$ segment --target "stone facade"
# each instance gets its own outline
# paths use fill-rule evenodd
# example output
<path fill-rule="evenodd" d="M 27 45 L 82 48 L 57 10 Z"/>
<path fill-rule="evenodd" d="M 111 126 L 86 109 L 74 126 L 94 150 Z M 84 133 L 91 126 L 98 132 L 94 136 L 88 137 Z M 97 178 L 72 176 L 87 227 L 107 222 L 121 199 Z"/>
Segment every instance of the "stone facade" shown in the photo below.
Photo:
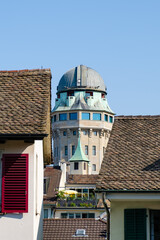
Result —
<path fill-rule="evenodd" d="M 81 65 L 69 71 L 63 75 L 57 88 L 58 90 L 54 108 L 52 112 L 52 126 L 54 145 L 54 165 L 59 165 L 62 160 L 66 162 L 67 166 L 67 172 L 71 174 L 98 174 L 99 172 L 104 154 L 112 127 L 114 114 L 107 103 L 106 94 L 106 89 L 103 80 L 98 73 L 91 69 Z M 81 142 L 82 150 L 89 160 L 89 164 L 82 162 L 83 167 L 74 170 L 74 166 L 69 161 L 74 154 L 77 147 L 79 137 Z M 94 83 L 91 82 L 94 78 Z M 81 79 L 78 81 L 78 77 Z"/>

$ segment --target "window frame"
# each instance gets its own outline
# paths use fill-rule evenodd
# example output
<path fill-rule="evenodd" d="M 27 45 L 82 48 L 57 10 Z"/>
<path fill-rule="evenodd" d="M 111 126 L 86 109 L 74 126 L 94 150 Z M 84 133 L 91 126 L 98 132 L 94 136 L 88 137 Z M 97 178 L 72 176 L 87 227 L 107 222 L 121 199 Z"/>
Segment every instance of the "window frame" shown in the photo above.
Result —
<path fill-rule="evenodd" d="M 79 162 L 74 162 L 74 170 L 79 170 Z"/>
<path fill-rule="evenodd" d="M 84 112 L 82 112 L 81 115 L 81 119 L 84 120 L 90 120 L 90 113 Z"/>
<path fill-rule="evenodd" d="M 59 121 L 67 121 L 67 113 L 60 113 L 59 116 Z M 62 119 L 61 120 L 61 118 L 62 118 Z"/>
<path fill-rule="evenodd" d="M 101 121 L 101 113 L 93 113 L 92 117 L 93 121 Z M 99 117 L 98 118 L 98 116 L 99 116 Z"/>
<path fill-rule="evenodd" d="M 68 145 L 64 146 L 64 152 L 65 154 L 63 155 L 68 156 L 68 146 L 66 146 Z"/>
<path fill-rule="evenodd" d="M 109 119 L 107 114 L 104 114 L 104 121 L 108 122 Z"/>
<path fill-rule="evenodd" d="M 89 149 L 87 144 L 86 146 L 85 144 L 85 155 L 88 155 L 88 149 Z"/>
<path fill-rule="evenodd" d="M 94 144 L 92 147 L 92 155 L 95 156 L 96 156 L 96 146 Z"/>
<path fill-rule="evenodd" d="M 96 170 L 96 164 L 92 164 L 92 171 L 95 172 Z"/>
<path fill-rule="evenodd" d="M 75 145 L 72 145 L 72 157 L 74 155 L 75 151 Z"/>
<path fill-rule="evenodd" d="M 74 113 L 69 113 L 69 120 L 78 120 L 78 113 L 76 112 L 72 112 Z"/>

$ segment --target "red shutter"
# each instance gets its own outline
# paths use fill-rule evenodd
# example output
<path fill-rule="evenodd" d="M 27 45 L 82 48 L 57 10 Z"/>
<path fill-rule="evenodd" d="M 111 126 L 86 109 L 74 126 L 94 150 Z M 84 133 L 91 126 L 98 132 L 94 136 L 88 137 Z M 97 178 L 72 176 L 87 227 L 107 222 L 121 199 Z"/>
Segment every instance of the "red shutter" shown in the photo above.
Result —
<path fill-rule="evenodd" d="M 5 213 L 16 213 L 14 212 L 23 213 L 28 212 L 28 154 L 4 154 L 2 158 L 2 212 Z"/>

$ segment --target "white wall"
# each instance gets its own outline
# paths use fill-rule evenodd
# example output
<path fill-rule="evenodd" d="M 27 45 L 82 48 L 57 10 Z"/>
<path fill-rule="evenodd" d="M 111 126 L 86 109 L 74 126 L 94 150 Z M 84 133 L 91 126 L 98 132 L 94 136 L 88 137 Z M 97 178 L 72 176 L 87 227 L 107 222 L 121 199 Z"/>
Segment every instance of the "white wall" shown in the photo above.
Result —
<path fill-rule="evenodd" d="M 42 223 L 40 214 L 42 210 L 43 188 L 43 148 L 42 141 L 37 141 L 33 144 L 29 143 L 23 143 L 25 142 L 20 140 L 18 141 L 8 141 L 4 144 L 0 144 L 0 150 L 2 149 L 4 153 L 19 153 L 23 154 L 25 153 L 29 154 L 29 186 L 28 213 L 16 214 L 12 214 L 0 215 L 0 240 L 10 240 L 14 239 L 19 240 L 38 240 L 42 239 Z M 37 182 L 36 180 L 36 163 L 38 168 L 37 175 Z M 37 163 L 35 162 L 37 157 Z M 37 189 L 37 184 L 38 182 L 38 187 Z M 38 201 L 38 204 L 35 202 Z"/>

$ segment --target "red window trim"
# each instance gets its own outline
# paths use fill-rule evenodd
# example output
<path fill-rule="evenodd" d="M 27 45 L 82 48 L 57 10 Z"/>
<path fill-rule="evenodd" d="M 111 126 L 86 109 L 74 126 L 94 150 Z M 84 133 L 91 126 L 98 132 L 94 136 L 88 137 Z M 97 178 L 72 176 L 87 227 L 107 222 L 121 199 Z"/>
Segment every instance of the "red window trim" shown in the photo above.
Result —
<path fill-rule="evenodd" d="M 27 213 L 28 211 L 28 154 L 3 154 L 2 159 L 2 213 Z M 8 186 L 12 188 L 12 185 L 5 186 L 6 181 L 7 182 L 6 178 L 6 171 L 10 172 L 4 168 L 6 167 L 5 163 L 7 163 L 7 158 L 10 158 L 13 157 L 12 161 L 13 161 L 14 166 L 19 164 L 17 162 L 16 164 L 16 160 L 21 157 L 24 161 L 24 157 L 25 157 L 25 161 L 21 163 L 21 166 L 20 166 L 22 169 L 21 173 L 25 173 L 25 176 L 22 175 L 21 181 L 22 181 L 22 177 L 25 182 L 24 187 L 25 185 L 25 188 L 24 193 L 15 193 L 14 200 L 16 196 L 17 198 L 18 199 L 21 195 L 21 198 L 24 199 L 24 203 L 22 199 L 22 202 L 20 204 L 20 201 L 18 206 L 18 203 L 12 203 L 12 194 L 9 193 L 9 190 L 7 194 L 7 188 Z M 16 173 L 12 170 L 14 170 L 13 165 L 9 168 L 11 175 L 8 175 L 7 177 L 14 178 L 14 174 L 12 173 L 15 173 L 15 177 L 16 177 Z M 7 201 L 8 198 L 10 198 L 11 205 L 12 206 L 7 209 L 8 208 L 4 205 L 7 205 L 8 202 Z M 21 204 L 24 204 L 25 207 L 22 209 Z M 20 182 L 19 186 L 17 185 L 18 188 L 19 187 L 23 185 Z M 20 177 L 18 176 L 19 172 L 18 171 L 17 177 Z M 13 159 L 15 159 L 15 162 L 14 163 Z M 16 178 L 14 181 L 16 182 Z M 23 166 L 24 164 L 24 168 Z M 17 205 L 17 209 L 16 207 Z"/>

